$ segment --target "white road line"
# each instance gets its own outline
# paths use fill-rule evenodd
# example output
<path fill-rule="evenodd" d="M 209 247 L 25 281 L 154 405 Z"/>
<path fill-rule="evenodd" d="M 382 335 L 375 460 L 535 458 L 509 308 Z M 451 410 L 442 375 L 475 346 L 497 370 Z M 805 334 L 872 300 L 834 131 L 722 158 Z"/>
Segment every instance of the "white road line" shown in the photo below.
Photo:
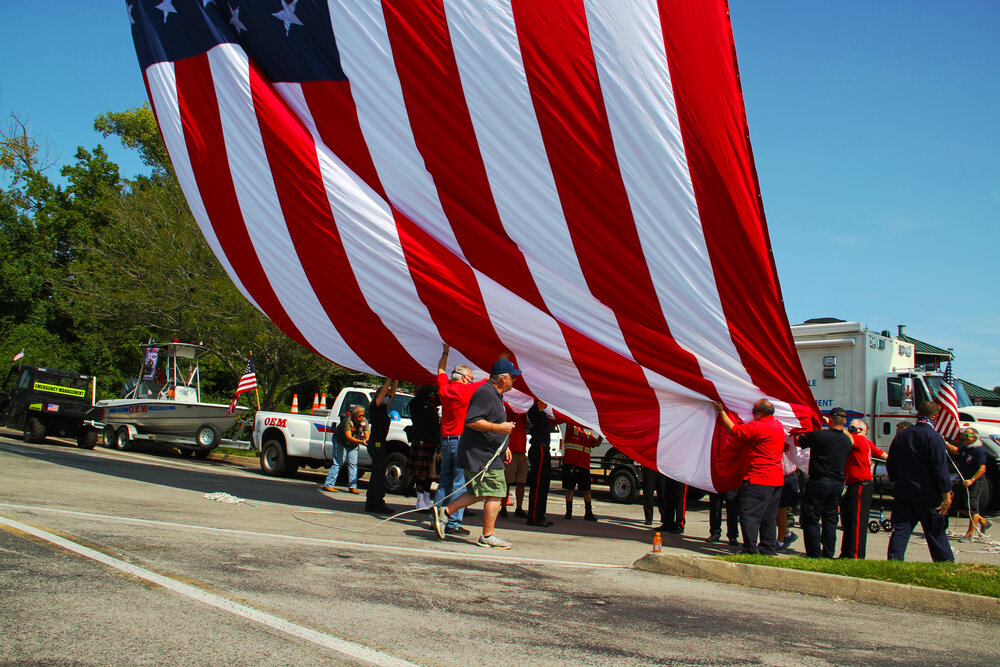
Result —
<path fill-rule="evenodd" d="M 308 537 L 191 525 L 110 515 L 97 514 L 51 508 L 0 503 L 0 508 L 67 515 L 85 519 L 128 523 L 136 525 L 147 525 L 200 532 L 219 533 L 321 545 L 334 545 L 372 551 L 392 551 L 404 553 L 415 553 L 437 558 L 454 558 L 477 559 L 500 562 L 525 563 L 588 569 L 632 569 L 631 565 L 604 563 L 594 563 L 499 555 L 493 551 L 478 553 L 437 549 L 426 549 Z"/>
<path fill-rule="evenodd" d="M 415 664 L 350 641 L 344 640 L 294 623 L 282 618 L 207 592 L 195 587 L 112 557 L 45 531 L 12 519 L 0 517 L 0 524 L 34 536 L 128 574 L 155 584 L 191 599 L 262 624 L 353 658 L 377 665 L 394 666 L 411 666 Z"/>

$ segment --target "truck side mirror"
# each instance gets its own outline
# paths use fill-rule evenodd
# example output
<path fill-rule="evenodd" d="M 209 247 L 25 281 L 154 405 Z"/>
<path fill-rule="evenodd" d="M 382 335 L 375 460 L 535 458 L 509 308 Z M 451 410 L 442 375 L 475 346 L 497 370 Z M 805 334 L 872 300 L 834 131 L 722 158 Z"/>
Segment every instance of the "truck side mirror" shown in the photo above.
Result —
<path fill-rule="evenodd" d="M 914 406 L 914 398 L 913 396 L 914 386 L 912 377 L 902 377 L 902 400 L 901 407 L 905 410 L 911 410 Z"/>

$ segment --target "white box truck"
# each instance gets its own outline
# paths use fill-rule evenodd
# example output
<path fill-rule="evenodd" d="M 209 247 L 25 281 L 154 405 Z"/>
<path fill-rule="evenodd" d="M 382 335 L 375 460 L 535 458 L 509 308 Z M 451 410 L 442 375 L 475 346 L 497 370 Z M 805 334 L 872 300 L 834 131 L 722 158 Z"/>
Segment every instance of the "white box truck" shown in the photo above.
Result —
<path fill-rule="evenodd" d="M 915 406 L 925 400 L 934 400 L 943 379 L 942 372 L 917 369 L 914 362 L 915 346 L 893 336 L 868 330 L 859 322 L 832 322 L 792 325 L 791 330 L 808 383 L 820 409 L 825 413 L 833 407 L 843 407 L 851 419 L 860 418 L 867 422 L 871 439 L 883 450 L 888 450 L 900 421 L 916 422 Z M 1000 408 L 973 406 L 960 382 L 955 382 L 961 427 L 972 426 L 979 431 L 981 442 L 988 454 L 987 478 L 982 495 L 983 507 L 988 506 L 1000 481 L 997 464 L 1000 459 Z"/>

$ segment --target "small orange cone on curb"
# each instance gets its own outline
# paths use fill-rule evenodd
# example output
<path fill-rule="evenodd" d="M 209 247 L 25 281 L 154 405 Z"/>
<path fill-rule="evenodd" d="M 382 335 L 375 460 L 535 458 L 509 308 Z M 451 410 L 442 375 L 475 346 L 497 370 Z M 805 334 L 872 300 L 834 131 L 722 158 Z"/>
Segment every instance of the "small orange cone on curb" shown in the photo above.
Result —
<path fill-rule="evenodd" d="M 314 394 L 314 398 L 312 406 L 312 411 L 314 412 L 319 409 L 319 394 L 317 393 L 318 394 Z"/>
<path fill-rule="evenodd" d="M 297 394 L 293 394 L 292 404 L 291 407 L 290 412 L 294 414 L 298 414 L 298 399 Z"/>

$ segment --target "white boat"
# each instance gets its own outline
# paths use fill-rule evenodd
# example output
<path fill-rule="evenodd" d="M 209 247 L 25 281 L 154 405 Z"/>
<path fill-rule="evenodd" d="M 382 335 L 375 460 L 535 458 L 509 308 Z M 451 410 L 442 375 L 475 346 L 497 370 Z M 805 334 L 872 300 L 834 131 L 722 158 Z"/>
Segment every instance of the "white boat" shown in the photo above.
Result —
<path fill-rule="evenodd" d="M 93 413 L 93 420 L 103 422 L 105 446 L 128 449 L 135 440 L 150 440 L 177 447 L 184 451 L 205 455 L 219 444 L 222 433 L 249 411 L 239 405 L 231 415 L 227 404 L 202 403 L 198 357 L 210 350 L 200 344 L 172 341 L 168 343 L 149 343 L 143 346 L 145 350 L 143 366 L 137 379 L 128 383 L 121 399 L 102 400 L 96 403 Z"/>

